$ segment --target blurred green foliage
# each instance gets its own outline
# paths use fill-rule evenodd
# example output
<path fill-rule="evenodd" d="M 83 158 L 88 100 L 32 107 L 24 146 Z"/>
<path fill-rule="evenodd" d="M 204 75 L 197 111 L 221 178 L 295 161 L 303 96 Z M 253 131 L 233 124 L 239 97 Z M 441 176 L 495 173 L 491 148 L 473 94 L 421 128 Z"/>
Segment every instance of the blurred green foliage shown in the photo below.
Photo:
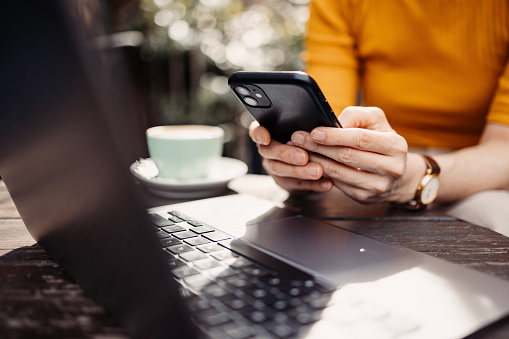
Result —
<path fill-rule="evenodd" d="M 253 1 L 231 0 L 141 0 L 141 6 L 146 37 L 146 44 L 141 52 L 142 59 L 149 61 L 162 55 L 168 59 L 168 95 L 153 99 L 157 101 L 163 123 L 201 123 L 216 124 L 234 120 L 241 114 L 242 108 L 228 88 L 227 78 L 234 70 L 302 70 L 301 54 L 308 13 L 307 0 L 265 0 Z"/>

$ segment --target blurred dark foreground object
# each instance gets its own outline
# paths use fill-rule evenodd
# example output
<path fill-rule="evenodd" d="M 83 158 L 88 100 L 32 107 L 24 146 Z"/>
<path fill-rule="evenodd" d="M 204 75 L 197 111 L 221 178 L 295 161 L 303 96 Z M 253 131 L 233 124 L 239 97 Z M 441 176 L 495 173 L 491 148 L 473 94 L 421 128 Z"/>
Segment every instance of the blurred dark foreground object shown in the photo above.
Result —
<path fill-rule="evenodd" d="M 30 233 L 39 243 L 84 289 L 86 293 L 108 309 L 113 315 L 133 336 L 141 338 L 194 338 L 196 332 L 189 319 L 148 222 L 144 206 L 138 199 L 128 166 L 144 147 L 135 125 L 136 117 L 131 110 L 126 75 L 115 68 L 122 63 L 113 62 L 107 51 L 98 52 L 86 35 L 86 27 L 63 1 L 10 2 L 3 5 L 1 22 L 2 48 L 0 59 L 3 74 L 0 83 L 0 173 Z"/>

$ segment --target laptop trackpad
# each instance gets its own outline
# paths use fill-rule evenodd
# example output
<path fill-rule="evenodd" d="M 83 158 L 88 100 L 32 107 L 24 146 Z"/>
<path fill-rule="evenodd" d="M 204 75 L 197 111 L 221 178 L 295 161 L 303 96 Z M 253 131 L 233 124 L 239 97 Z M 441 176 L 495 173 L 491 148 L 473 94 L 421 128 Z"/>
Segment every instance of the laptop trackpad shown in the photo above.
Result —
<path fill-rule="evenodd" d="M 416 265 L 415 258 L 406 249 L 394 246 L 335 227 L 331 225 L 301 216 L 294 216 L 289 218 L 247 225 L 244 235 L 239 238 L 259 250 L 273 254 L 279 259 L 319 278 L 334 284 L 341 284 L 375 280 L 401 271 Z M 236 247 L 232 243 L 232 248 Z"/>

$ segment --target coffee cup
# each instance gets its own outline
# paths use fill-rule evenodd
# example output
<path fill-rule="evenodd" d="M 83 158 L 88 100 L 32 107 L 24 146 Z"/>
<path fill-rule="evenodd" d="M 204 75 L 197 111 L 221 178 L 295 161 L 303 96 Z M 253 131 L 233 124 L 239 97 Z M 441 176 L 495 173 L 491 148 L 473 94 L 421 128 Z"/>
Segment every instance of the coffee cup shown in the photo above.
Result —
<path fill-rule="evenodd" d="M 147 129 L 146 133 L 149 153 L 151 158 L 159 170 L 159 176 L 163 178 L 176 179 L 185 179 L 202 178 L 207 177 L 210 172 L 221 158 L 223 148 L 224 132 L 220 127 L 201 125 L 169 125 L 167 126 L 158 126 Z"/>

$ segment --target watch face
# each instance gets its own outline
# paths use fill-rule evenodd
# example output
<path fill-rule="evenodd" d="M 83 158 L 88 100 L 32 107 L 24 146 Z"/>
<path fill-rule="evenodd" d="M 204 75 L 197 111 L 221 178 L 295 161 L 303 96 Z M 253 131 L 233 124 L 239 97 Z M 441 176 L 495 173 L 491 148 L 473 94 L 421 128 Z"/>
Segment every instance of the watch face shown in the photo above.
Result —
<path fill-rule="evenodd" d="M 427 205 L 434 201 L 437 195 L 439 186 L 439 181 L 438 177 L 432 177 L 422 190 L 421 196 L 421 200 L 423 204 Z"/>

